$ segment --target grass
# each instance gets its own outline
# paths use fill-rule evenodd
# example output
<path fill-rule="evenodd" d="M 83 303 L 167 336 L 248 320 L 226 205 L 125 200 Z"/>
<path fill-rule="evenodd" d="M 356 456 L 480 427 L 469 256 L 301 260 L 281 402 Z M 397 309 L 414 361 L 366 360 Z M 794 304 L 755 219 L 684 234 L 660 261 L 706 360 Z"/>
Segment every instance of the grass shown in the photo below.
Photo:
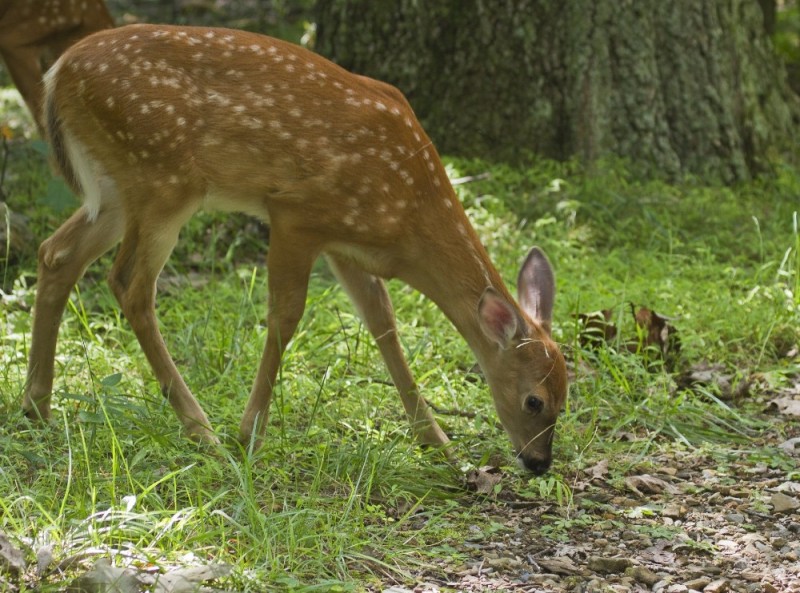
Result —
<path fill-rule="evenodd" d="M 96 265 L 72 297 L 60 335 L 53 425 L 44 431 L 21 419 L 18 410 L 24 379 L 36 266 L 31 256 L 3 265 L 7 289 L 0 313 L 0 527 L 35 565 L 35 554 L 47 548 L 63 570 L 37 576 L 35 566 L 15 581 L 21 590 L 58 591 L 74 576 L 80 556 L 111 556 L 115 563 L 161 568 L 215 562 L 233 566 L 223 586 L 236 591 L 361 591 L 385 582 L 411 582 L 435 565 L 461 563 L 466 551 L 456 543 L 503 527 L 487 512 L 495 498 L 472 495 L 464 487 L 463 469 L 488 464 L 504 466 L 501 494 L 532 500 L 552 509 L 541 536 L 557 539 L 586 516 L 575 516 L 570 484 L 599 459 L 610 459 L 614 476 L 647 464 L 654 452 L 708 448 L 721 456 L 733 445 L 752 442 L 752 458 L 784 465 L 781 454 L 758 449 L 758 431 L 781 430 L 781 424 L 760 415 L 766 384 L 757 381 L 745 401 L 724 401 L 714 384 L 691 392 L 676 389 L 675 374 L 701 361 L 721 363 L 738 381 L 756 376 L 775 385 L 798 373 L 797 359 L 785 355 L 797 343 L 800 317 L 800 235 L 797 229 L 798 170 L 778 168 L 772 177 L 735 188 L 709 187 L 690 179 L 678 185 L 639 181 L 618 162 L 587 172 L 574 164 L 532 163 L 526 170 L 457 159 L 449 163 L 452 177 L 490 172 L 491 178 L 459 186 L 460 195 L 504 277 L 513 281 L 518 263 L 530 244 L 543 245 L 556 266 L 559 283 L 555 330 L 577 373 L 560 424 L 554 471 L 538 479 L 514 470 L 504 432 L 498 429 L 487 387 L 470 371 L 474 357 L 432 303 L 399 283 L 390 282 L 407 356 L 426 397 L 439 408 L 470 412 L 470 417 L 441 415 L 440 423 L 454 439 L 460 463 L 455 467 L 413 444 L 396 395 L 374 345 L 325 267 L 314 269 L 306 315 L 287 353 L 263 451 L 250 456 L 234 447 L 213 452 L 180 438 L 178 423 L 165 404 L 140 349 L 102 279 L 109 261 Z M 242 220 L 205 215 L 191 224 L 167 269 L 159 305 L 161 327 L 180 368 L 221 434 L 234 434 L 263 343 L 266 288 L 261 229 Z M 581 347 L 574 315 L 611 307 L 624 335 L 634 331 L 626 317 L 629 301 L 675 317 L 683 348 L 675 373 L 614 344 L 594 351 Z M 57 225 L 61 216 L 39 202 L 50 182 L 41 153 L 22 138 L 9 144 L 10 160 L 3 188 L 12 209 L 26 212 L 39 239 Z"/>

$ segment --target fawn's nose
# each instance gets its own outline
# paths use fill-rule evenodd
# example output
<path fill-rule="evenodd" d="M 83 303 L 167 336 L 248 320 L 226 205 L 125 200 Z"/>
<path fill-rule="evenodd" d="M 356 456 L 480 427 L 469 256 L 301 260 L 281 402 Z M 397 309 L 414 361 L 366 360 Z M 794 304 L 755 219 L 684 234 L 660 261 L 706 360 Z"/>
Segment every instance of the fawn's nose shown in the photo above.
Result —
<path fill-rule="evenodd" d="M 528 456 L 520 456 L 521 465 L 527 470 L 538 476 L 546 473 L 551 465 L 551 458 L 541 459 Z"/>

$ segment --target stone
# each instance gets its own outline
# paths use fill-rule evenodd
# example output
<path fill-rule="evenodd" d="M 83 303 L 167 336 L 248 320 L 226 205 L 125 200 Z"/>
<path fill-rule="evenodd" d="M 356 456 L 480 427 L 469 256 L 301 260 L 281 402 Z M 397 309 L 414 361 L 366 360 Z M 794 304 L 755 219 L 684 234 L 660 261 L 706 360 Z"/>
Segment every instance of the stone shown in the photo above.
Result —
<path fill-rule="evenodd" d="M 589 558 L 588 565 L 589 569 L 603 574 L 618 573 L 623 573 L 628 567 L 632 566 L 632 560 L 625 558 L 611 558 L 594 556 Z"/>
<path fill-rule="evenodd" d="M 720 579 L 710 583 L 703 588 L 703 593 L 725 593 L 730 590 L 730 583 L 725 579 Z"/>
<path fill-rule="evenodd" d="M 711 579 L 707 577 L 700 577 L 687 581 L 683 583 L 689 589 L 702 591 L 711 581 Z"/>
<path fill-rule="evenodd" d="M 645 585 L 652 587 L 659 581 L 661 577 L 646 567 L 644 566 L 631 566 L 625 570 L 625 574 L 631 577 L 636 581 Z"/>
<path fill-rule="evenodd" d="M 793 512 L 799 508 L 800 508 L 800 501 L 792 497 L 786 495 L 780 492 L 776 492 L 771 495 L 769 503 L 772 504 L 774 513 L 786 513 Z"/>

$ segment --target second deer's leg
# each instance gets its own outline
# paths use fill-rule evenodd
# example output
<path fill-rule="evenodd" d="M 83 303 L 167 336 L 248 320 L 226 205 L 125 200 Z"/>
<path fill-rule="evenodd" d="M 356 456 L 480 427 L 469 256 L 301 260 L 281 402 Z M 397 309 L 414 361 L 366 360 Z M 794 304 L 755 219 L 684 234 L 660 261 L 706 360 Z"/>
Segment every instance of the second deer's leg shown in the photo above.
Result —
<path fill-rule="evenodd" d="M 218 442 L 201 407 L 187 386 L 172 360 L 158 326 L 155 310 L 156 280 L 176 242 L 180 228 L 190 216 L 191 212 L 174 213 L 145 211 L 141 209 L 131 215 L 120 248 L 109 276 L 109 283 L 147 358 L 161 387 L 162 392 L 174 410 L 189 436 L 195 439 L 212 443 Z"/>
<path fill-rule="evenodd" d="M 404 407 L 418 440 L 424 444 L 439 446 L 447 444 L 449 440 L 436 421 L 430 408 L 420 394 L 408 366 L 398 337 L 392 304 L 384 283 L 381 279 L 366 272 L 348 261 L 332 256 L 327 256 L 328 261 L 332 269 L 354 304 L 376 342 L 395 385 L 399 392 Z"/>
<path fill-rule="evenodd" d="M 301 238 L 273 223 L 270 234 L 270 245 L 267 259 L 269 299 L 268 326 L 266 344 L 253 386 L 240 425 L 240 442 L 247 447 L 252 443 L 255 449 L 260 446 L 268 418 L 269 408 L 283 353 L 292 337 L 304 311 L 310 271 L 319 249 Z"/>
<path fill-rule="evenodd" d="M 42 72 L 39 60 L 40 51 L 37 45 L 34 43 L 26 46 L 2 49 L 2 55 L 10 76 L 31 112 L 40 132 L 44 130 L 43 126 L 41 79 Z"/>
<path fill-rule="evenodd" d="M 23 409 L 28 417 L 47 419 L 50 414 L 50 403 L 53 381 L 55 351 L 60 323 L 70 292 L 89 264 L 116 244 L 122 235 L 124 221 L 119 210 L 106 208 L 100 211 L 96 220 L 88 221 L 86 208 L 80 208 L 50 237 L 42 243 L 39 249 L 38 280 L 34 309 L 32 336 L 23 404 Z"/>

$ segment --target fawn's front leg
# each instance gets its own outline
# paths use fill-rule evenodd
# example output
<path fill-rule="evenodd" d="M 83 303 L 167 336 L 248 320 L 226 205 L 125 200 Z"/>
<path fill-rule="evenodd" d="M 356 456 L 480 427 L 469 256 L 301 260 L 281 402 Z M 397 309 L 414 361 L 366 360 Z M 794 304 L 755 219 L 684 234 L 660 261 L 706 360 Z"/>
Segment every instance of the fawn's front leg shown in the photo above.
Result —
<path fill-rule="evenodd" d="M 349 261 L 329 255 L 327 259 L 337 278 L 345 289 L 371 334 L 376 341 L 387 368 L 400 395 L 405 410 L 418 441 L 423 444 L 437 446 L 445 445 L 450 441 L 436 421 L 428 404 L 420 394 L 407 363 L 397 333 L 396 323 L 391 300 L 384 283 L 381 279 L 368 273 Z"/>
<path fill-rule="evenodd" d="M 240 426 L 240 442 L 245 446 L 252 444 L 254 449 L 260 448 L 266 428 L 270 404 L 280 365 L 282 356 L 297 327 L 304 311 L 310 272 L 318 251 L 317 247 L 306 242 L 273 222 L 270 234 L 270 244 L 267 261 L 269 298 L 268 329 L 265 347 Z"/>

